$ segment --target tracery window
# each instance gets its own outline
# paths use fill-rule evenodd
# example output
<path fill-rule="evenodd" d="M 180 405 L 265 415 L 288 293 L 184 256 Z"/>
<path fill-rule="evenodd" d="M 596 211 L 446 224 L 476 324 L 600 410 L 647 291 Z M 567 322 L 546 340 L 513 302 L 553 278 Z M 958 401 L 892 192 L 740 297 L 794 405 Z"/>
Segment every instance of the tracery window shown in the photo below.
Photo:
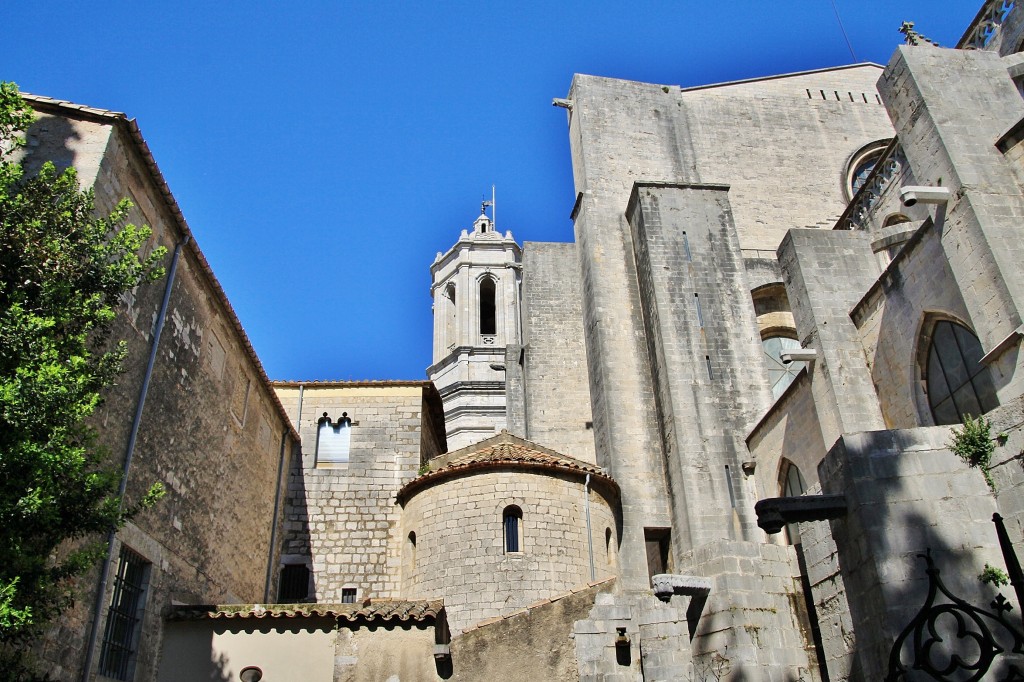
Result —
<path fill-rule="evenodd" d="M 998 406 L 998 400 L 988 369 L 980 361 L 983 356 L 983 350 L 977 337 L 966 327 L 947 320 L 940 320 L 933 328 L 927 357 L 926 378 L 926 388 L 929 406 L 936 425 L 961 424 L 966 416 L 979 416 Z"/>
<path fill-rule="evenodd" d="M 850 185 L 851 195 L 856 195 L 874 168 L 879 158 L 880 154 L 869 157 L 860 162 L 854 169 L 850 178 Z"/>
<path fill-rule="evenodd" d="M 335 463 L 348 462 L 350 454 L 351 426 L 352 422 L 345 411 L 335 424 L 325 411 L 318 421 L 318 427 L 316 447 L 316 463 Z"/>
<path fill-rule="evenodd" d="M 874 169 L 891 140 L 877 140 L 861 148 L 851 159 L 846 169 L 845 184 L 845 189 L 848 194 L 848 199 L 852 199 L 863 186 L 867 179 Z"/>
<path fill-rule="evenodd" d="M 762 340 L 762 344 L 768 369 L 769 383 L 772 391 L 773 399 L 777 399 L 793 381 L 806 363 L 802 361 L 794 361 L 787 364 L 782 361 L 781 354 L 787 351 L 802 348 L 798 340 L 782 336 L 773 336 Z"/>

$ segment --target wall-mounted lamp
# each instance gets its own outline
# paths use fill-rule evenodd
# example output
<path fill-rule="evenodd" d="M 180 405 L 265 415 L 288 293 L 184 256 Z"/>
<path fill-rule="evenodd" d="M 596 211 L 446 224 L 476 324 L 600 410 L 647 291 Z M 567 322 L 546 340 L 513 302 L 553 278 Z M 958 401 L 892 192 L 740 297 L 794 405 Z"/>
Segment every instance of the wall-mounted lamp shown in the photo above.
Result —
<path fill-rule="evenodd" d="M 911 207 L 918 203 L 931 204 L 944 204 L 949 200 L 950 192 L 948 188 L 944 187 L 912 186 L 905 186 L 900 191 L 900 197 L 904 206 Z"/>
<path fill-rule="evenodd" d="M 263 672 L 259 667 L 253 666 L 247 666 L 240 671 L 239 676 L 241 682 L 260 682 L 263 677 Z"/>
<path fill-rule="evenodd" d="M 783 364 L 789 364 L 794 361 L 799 361 L 812 362 L 817 358 L 816 351 L 817 350 L 801 348 L 780 353 L 780 358 Z"/>
<path fill-rule="evenodd" d="M 615 647 L 628 647 L 631 641 L 629 637 L 626 633 L 626 627 L 616 627 L 617 632 L 617 636 L 615 640 Z"/>

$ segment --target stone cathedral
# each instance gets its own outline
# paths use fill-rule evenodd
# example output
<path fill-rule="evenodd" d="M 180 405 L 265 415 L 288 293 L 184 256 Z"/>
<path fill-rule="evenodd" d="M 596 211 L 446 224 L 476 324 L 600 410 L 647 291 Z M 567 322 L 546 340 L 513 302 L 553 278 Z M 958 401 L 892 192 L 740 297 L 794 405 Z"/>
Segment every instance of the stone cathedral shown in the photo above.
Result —
<path fill-rule="evenodd" d="M 1024 535 L 1024 10 L 1010 0 L 985 1 L 955 48 L 939 48 L 905 24 L 906 41 L 886 65 L 862 64 L 687 88 L 576 74 L 563 99 L 575 183 L 573 243 L 519 242 L 485 210 L 455 227 L 430 266 L 434 356 L 425 381 L 277 382 L 268 379 L 133 120 L 119 113 L 32 96 L 39 118 L 29 135 L 26 163 L 74 164 L 103 209 L 125 195 L 177 263 L 162 290 L 140 290 L 125 303 L 116 332 L 129 342 L 131 365 L 97 417 L 103 440 L 124 462 L 129 498 L 161 479 L 168 498 L 119 532 L 112 554 L 81 587 L 84 597 L 38 646 L 37 655 L 56 680 L 525 681 L 831 681 L 1024 679 L 1020 553 Z M 984 415 L 991 459 L 979 469 L 952 453 L 959 425 Z M 980 580 L 1005 570 L 1013 586 Z M 141 424 L 137 440 L 128 435 L 126 414 Z"/>

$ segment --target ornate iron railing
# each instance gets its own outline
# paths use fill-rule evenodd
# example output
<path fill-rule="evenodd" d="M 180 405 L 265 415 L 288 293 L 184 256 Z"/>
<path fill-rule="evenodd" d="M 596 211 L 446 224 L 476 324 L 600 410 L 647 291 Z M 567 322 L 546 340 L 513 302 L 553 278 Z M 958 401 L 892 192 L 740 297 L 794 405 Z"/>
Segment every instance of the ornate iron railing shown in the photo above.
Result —
<path fill-rule="evenodd" d="M 956 46 L 959 49 L 982 49 L 989 45 L 998 33 L 1002 25 L 1017 6 L 1016 0 L 989 0 L 982 7 L 978 14 Z"/>
<path fill-rule="evenodd" d="M 927 563 L 928 595 L 922 608 L 896 640 L 890 652 L 888 674 L 884 682 L 900 682 L 923 679 L 956 682 L 977 682 L 987 674 L 995 663 L 1000 663 L 1001 682 L 1024 682 L 1024 634 L 1005 617 L 1012 607 L 1001 594 L 997 594 L 989 611 L 974 606 L 951 593 L 944 585 L 929 550 L 921 556 Z"/>

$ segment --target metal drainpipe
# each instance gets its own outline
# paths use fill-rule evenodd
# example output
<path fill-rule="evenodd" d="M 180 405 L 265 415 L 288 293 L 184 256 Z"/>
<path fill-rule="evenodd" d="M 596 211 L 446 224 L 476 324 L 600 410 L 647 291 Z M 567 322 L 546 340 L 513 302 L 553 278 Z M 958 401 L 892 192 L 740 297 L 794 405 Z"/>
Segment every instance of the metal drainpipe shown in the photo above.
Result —
<path fill-rule="evenodd" d="M 159 342 L 164 324 L 182 247 L 188 244 L 191 238 L 188 234 L 175 246 L 168 274 L 160 309 L 156 323 L 149 357 L 126 449 L 121 482 L 119 487 L 120 509 L 123 507 L 129 472 L 148 390 L 157 357 Z M 109 533 L 106 553 L 101 570 L 94 608 L 94 612 L 82 675 L 82 682 L 89 682 L 98 636 L 100 618 L 105 599 L 105 589 L 109 576 L 116 536 L 116 529 L 111 529 Z"/>
<path fill-rule="evenodd" d="M 589 484 L 591 476 L 589 472 L 586 476 L 584 488 L 584 495 L 586 522 L 588 549 L 589 553 L 590 573 L 590 580 L 593 581 L 596 579 L 591 526 L 591 518 L 589 500 Z"/>
<path fill-rule="evenodd" d="M 263 603 L 270 603 L 270 593 L 273 575 L 275 547 L 277 538 L 278 518 L 280 508 L 282 485 L 282 479 L 285 469 L 286 447 L 288 431 L 286 427 L 282 433 L 279 461 L 279 466 L 276 481 L 276 486 L 274 508 L 272 519 L 271 532 Z"/>

